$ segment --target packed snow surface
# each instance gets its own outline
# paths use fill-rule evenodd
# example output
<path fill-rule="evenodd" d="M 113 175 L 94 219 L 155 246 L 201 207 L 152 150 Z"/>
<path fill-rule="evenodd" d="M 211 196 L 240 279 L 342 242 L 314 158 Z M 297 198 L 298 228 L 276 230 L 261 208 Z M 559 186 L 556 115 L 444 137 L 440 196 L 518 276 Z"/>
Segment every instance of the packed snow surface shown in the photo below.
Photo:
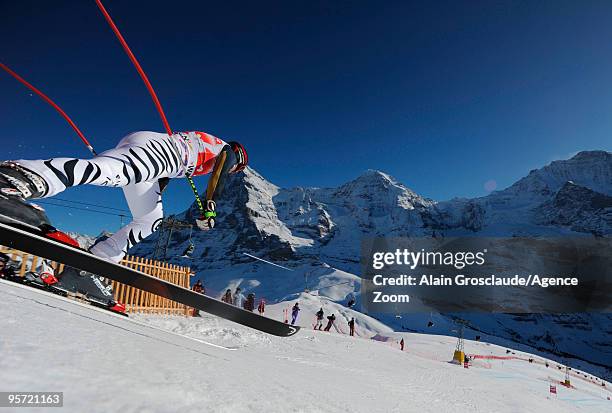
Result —
<path fill-rule="evenodd" d="M 198 318 L 144 315 L 127 318 L 43 292 L 0 280 L 0 379 L 2 391 L 64 391 L 64 412 L 443 412 L 612 412 L 610 384 L 603 388 L 599 379 L 572 376 L 572 389 L 559 385 L 565 374 L 554 364 L 536 356 L 534 363 L 528 363 L 529 354 L 517 352 L 512 359 L 476 359 L 468 369 L 449 363 L 456 343 L 452 337 L 390 332 L 378 334 L 379 341 L 367 337 L 371 331 L 384 328 L 361 317 L 357 337 L 350 337 L 336 330 L 329 333 L 312 331 L 310 315 L 298 319 L 304 328 L 292 338 L 278 338 L 208 315 Z M 507 357 L 505 348 L 480 342 L 466 341 L 465 348 L 468 354 Z M 338 325 L 346 332 L 346 318 L 354 316 L 350 309 L 341 309 L 332 302 L 324 310 L 340 315 Z M 280 318 L 288 303 L 281 303 L 267 308 L 271 316 Z M 299 297 L 305 308 L 316 307 L 320 302 Z M 406 342 L 405 352 L 400 351 L 396 343 L 402 336 Z M 549 394 L 550 384 L 556 385 L 558 395 Z"/>

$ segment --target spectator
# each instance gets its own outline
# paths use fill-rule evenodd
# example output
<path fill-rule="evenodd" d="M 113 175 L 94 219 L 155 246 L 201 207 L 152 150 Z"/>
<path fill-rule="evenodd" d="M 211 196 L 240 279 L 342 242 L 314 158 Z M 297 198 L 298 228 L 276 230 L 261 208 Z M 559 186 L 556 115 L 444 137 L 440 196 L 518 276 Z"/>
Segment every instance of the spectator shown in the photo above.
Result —
<path fill-rule="evenodd" d="M 320 308 L 320 309 L 316 314 L 316 323 L 314 327 L 315 330 L 321 330 L 322 328 L 324 313 L 322 308 Z"/>
<path fill-rule="evenodd" d="M 336 315 L 332 314 L 331 315 L 327 317 L 328 321 L 328 323 L 324 329 L 324 331 L 330 331 L 331 328 L 335 320 L 335 316 Z"/>
<path fill-rule="evenodd" d="M 235 291 L 233 299 L 233 303 L 236 307 L 243 308 L 244 304 L 245 298 L 241 291 L 240 287 L 237 287 Z"/>
<path fill-rule="evenodd" d="M 254 293 L 249 293 L 247 296 L 247 298 L 244 304 L 244 309 L 252 312 L 254 310 L 255 302 L 255 297 Z"/>
<path fill-rule="evenodd" d="M 221 300 L 226 303 L 231 304 L 233 303 L 233 299 L 232 297 L 231 290 L 229 289 L 227 289 Z"/>
<path fill-rule="evenodd" d="M 204 288 L 202 283 L 201 280 L 197 280 L 197 282 L 193 285 L 191 289 L 195 292 L 200 294 L 204 294 Z M 200 317 L 199 309 L 195 308 L 193 310 L 193 317 Z"/>
<path fill-rule="evenodd" d="M 400 347 L 401 351 L 404 351 L 404 339 L 402 338 L 399 344 L 400 344 Z"/>
<path fill-rule="evenodd" d="M 258 306 L 258 313 L 261 315 L 263 315 L 265 310 L 265 300 L 262 298 L 259 303 Z"/>
<path fill-rule="evenodd" d="M 292 318 L 291 325 L 294 325 L 296 321 L 300 310 L 299 305 L 300 304 L 296 302 L 292 309 Z"/>
<path fill-rule="evenodd" d="M 202 280 L 197 280 L 197 282 L 192 286 L 192 290 L 195 292 L 202 294 L 204 294 L 204 287 L 201 281 Z"/>
<path fill-rule="evenodd" d="M 348 321 L 349 330 L 350 330 L 349 334 L 350 336 L 354 336 L 355 330 L 355 321 L 353 316 L 349 322 Z"/>

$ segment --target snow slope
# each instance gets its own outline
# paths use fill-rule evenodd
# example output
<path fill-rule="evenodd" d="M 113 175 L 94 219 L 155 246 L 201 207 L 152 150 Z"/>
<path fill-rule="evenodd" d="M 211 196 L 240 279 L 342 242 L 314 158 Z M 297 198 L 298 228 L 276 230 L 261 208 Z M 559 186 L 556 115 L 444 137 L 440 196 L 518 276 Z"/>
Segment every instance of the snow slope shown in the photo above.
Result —
<path fill-rule="evenodd" d="M 269 336 L 214 317 L 195 318 L 142 316 L 129 319 L 26 287 L 0 280 L 0 328 L 1 334 L 0 383 L 3 391 L 63 391 L 65 412 L 201 412 L 446 412 L 609 412 L 612 407 L 610 388 L 573 377 L 571 390 L 557 384 L 558 396 L 549 395 L 549 385 L 563 379 L 563 373 L 552 366 L 518 360 L 476 360 L 468 370 L 448 362 L 454 348 L 454 340 L 449 337 L 403 333 L 407 351 L 400 352 L 394 340 L 384 342 L 307 330 L 287 339 Z M 490 344 L 467 341 L 466 353 L 506 356 L 505 349 Z M 269 312 L 278 314 L 287 303 L 271 307 Z M 229 350 L 203 342 L 234 347 Z"/>
<path fill-rule="evenodd" d="M 359 308 L 361 238 L 376 236 L 564 236 L 610 236 L 612 229 L 612 153 L 601 151 L 580 152 L 570 159 L 557 161 L 529 173 L 510 187 L 484 197 L 437 202 L 416 193 L 387 174 L 372 170 L 337 188 L 279 188 L 250 168 L 231 178 L 218 205 L 218 221 L 214 231 L 194 231 L 192 240 L 196 246 L 193 259 L 179 258 L 189 243 L 189 230 L 174 231 L 167 254 L 168 259 L 175 264 L 190 266 L 205 283 L 208 294 L 218 297 L 228 288 L 240 287 L 272 302 L 282 301 L 307 289 L 338 303 L 346 303 L 348 294 L 355 293 Z M 483 335 L 499 344 L 531 349 L 603 376 L 612 377 L 612 314 L 574 314 L 555 316 L 462 314 L 472 322 L 471 336 Z M 419 316 L 375 315 L 394 330 L 452 335 L 454 314 L 437 315 L 428 313 Z M 131 250 L 132 254 L 153 257 L 160 234 L 156 233 Z M 292 272 L 274 267 L 247 257 L 244 252 L 290 267 Z M 181 217 L 191 222 L 198 211 L 193 204 Z M 426 328 L 429 317 L 436 318 L 435 328 Z"/>

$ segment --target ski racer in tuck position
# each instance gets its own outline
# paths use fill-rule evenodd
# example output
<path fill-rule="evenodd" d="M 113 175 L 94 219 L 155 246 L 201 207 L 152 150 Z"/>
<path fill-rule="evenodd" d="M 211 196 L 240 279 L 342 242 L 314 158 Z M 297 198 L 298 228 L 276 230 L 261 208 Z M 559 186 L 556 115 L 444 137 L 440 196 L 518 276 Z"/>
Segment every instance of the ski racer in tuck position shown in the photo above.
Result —
<path fill-rule="evenodd" d="M 214 227 L 216 215 L 216 204 L 228 175 L 242 170 L 247 166 L 248 156 L 244 147 L 238 142 L 226 142 L 212 135 L 197 131 L 176 133 L 170 136 L 162 133 L 141 131 L 133 133 L 123 138 L 116 147 L 99 154 L 91 159 L 59 158 L 44 160 L 21 160 L 0 162 L 0 214 L 7 216 L 37 227 L 51 226 L 43 209 L 23 201 L 51 197 L 71 187 L 86 184 L 122 188 L 133 219 L 130 223 L 119 230 L 110 237 L 94 245 L 90 250 L 94 255 L 118 263 L 131 247 L 155 231 L 163 219 L 162 193 L 171 178 L 210 174 L 207 188 L 203 215 L 195 220 L 199 229 L 208 230 Z"/>

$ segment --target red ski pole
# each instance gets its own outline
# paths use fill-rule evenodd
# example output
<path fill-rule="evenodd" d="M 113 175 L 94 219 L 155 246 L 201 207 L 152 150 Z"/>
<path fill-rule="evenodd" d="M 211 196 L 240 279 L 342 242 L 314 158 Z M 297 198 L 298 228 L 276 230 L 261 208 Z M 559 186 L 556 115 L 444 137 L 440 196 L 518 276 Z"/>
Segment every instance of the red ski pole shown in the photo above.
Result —
<path fill-rule="evenodd" d="M 52 100 L 46 95 L 4 64 L 0 62 L 0 67 L 40 97 L 57 111 L 69 124 L 77 134 L 86 146 L 91 153 L 95 156 L 97 155 L 94 149 L 81 131 L 68 115 Z"/>
<path fill-rule="evenodd" d="M 96 0 L 97 5 L 122 46 L 124 50 L 133 64 L 144 83 L 151 96 L 152 99 L 160 116 L 165 129 L 168 135 L 172 135 L 172 131 L 168 122 L 161 104 L 147 76 L 116 25 L 100 0 Z"/>
<path fill-rule="evenodd" d="M 168 122 L 161 104 L 147 76 L 116 25 L 100 0 L 96 0 L 96 3 L 111 28 L 131 61 L 139 74 L 149 92 L 152 99 L 160 116 L 165 129 L 168 135 L 172 135 L 172 131 Z M 194 182 L 192 178 L 185 172 L 185 176 L 188 181 L 195 197 L 196 203 L 201 214 L 204 215 L 204 207 Z"/>

